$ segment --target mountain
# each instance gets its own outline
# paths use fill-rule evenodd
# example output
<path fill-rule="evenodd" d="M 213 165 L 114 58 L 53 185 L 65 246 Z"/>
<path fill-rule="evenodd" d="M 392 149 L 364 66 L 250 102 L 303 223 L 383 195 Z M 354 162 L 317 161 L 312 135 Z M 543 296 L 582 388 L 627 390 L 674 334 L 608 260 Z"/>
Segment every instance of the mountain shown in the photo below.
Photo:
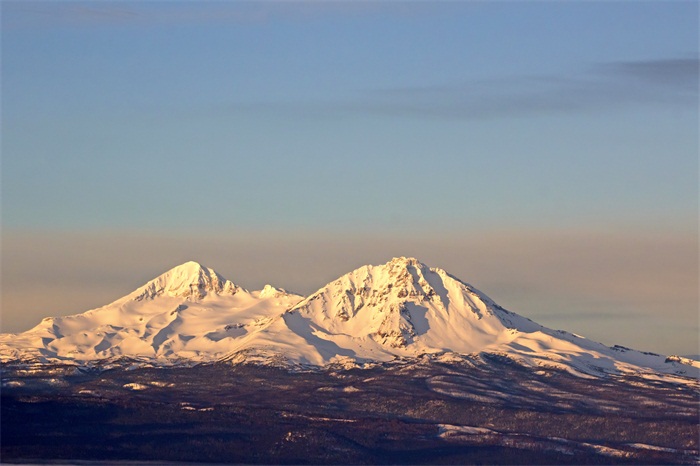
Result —
<path fill-rule="evenodd" d="M 104 307 L 73 316 L 48 318 L 29 331 L 15 335 L 0 335 L 0 360 L 70 361 L 87 362 L 125 357 L 138 358 L 161 364 L 173 364 L 184 361 L 250 361 L 321 366 L 336 364 L 351 366 L 409 358 L 462 359 L 487 354 L 501 355 L 531 368 L 558 368 L 580 375 L 625 374 L 684 379 L 699 377 L 700 362 L 642 352 L 619 346 L 608 347 L 571 333 L 549 329 L 501 307 L 482 293 L 439 268 L 431 268 L 413 258 L 400 257 L 378 266 L 363 266 L 326 285 L 306 298 L 269 286 L 259 291 L 250 292 L 225 279 L 214 271 L 192 261 L 176 267 L 122 298 Z"/>
<path fill-rule="evenodd" d="M 410 358 L 428 354 L 441 357 L 452 357 L 456 354 L 491 353 L 505 355 L 531 367 L 556 367 L 581 374 L 599 375 L 604 373 L 671 374 L 698 378 L 699 362 L 637 351 L 620 346 L 609 347 L 572 333 L 547 328 L 501 307 L 480 291 L 438 268 L 431 268 L 413 258 L 398 257 L 380 266 L 364 266 L 331 282 L 299 303 L 282 316 L 288 328 L 305 339 L 305 345 L 296 345 L 287 357 L 293 360 L 319 365 L 342 360 L 388 361 L 397 357 Z"/>
<path fill-rule="evenodd" d="M 263 290 L 250 292 L 195 262 L 187 262 L 162 274 L 126 296 L 105 306 L 76 315 L 44 319 L 39 325 L 23 333 L 0 335 L 0 360 L 37 360 L 43 362 L 73 360 L 82 362 L 122 357 L 151 359 L 166 363 L 181 360 L 203 361 L 214 360 L 235 351 L 246 339 L 303 298 L 268 285 Z"/>

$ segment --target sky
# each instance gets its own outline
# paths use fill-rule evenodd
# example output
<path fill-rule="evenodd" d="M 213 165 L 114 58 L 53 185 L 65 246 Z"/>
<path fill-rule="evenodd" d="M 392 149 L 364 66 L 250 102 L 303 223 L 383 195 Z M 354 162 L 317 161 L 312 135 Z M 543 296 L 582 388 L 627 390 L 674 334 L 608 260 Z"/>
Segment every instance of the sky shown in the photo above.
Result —
<path fill-rule="evenodd" d="M 551 327 L 566 329 L 599 341 L 669 354 L 698 354 L 698 3 L 690 1 L 512 2 L 443 1 L 385 2 L 127 2 L 1 1 L 2 228 L 2 332 L 24 331 L 48 316 L 77 313 L 111 302 L 179 263 L 195 259 L 250 290 L 268 282 L 306 294 L 358 266 L 405 254 L 446 270 L 477 287 L 505 307 Z"/>

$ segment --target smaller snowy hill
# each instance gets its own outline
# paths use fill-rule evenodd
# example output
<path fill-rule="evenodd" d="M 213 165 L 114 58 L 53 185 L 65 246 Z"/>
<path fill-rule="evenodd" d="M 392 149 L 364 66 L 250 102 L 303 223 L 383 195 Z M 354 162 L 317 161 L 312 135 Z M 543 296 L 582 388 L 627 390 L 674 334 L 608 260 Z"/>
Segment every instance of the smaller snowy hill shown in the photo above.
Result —
<path fill-rule="evenodd" d="M 619 346 L 609 347 L 568 332 L 549 329 L 499 306 L 484 294 L 439 268 L 431 268 L 413 258 L 399 257 L 381 265 L 361 267 L 327 284 L 306 298 L 267 285 L 263 290 L 250 292 L 195 262 L 189 262 L 172 269 L 122 298 L 106 306 L 77 315 L 44 319 L 40 324 L 24 333 L 0 335 L 0 361 L 16 360 L 45 362 L 64 361 L 85 362 L 123 357 L 136 358 L 162 364 L 224 360 L 321 366 L 332 364 L 352 365 L 424 357 L 443 359 L 473 357 L 486 353 L 501 355 L 533 368 L 555 367 L 584 376 L 611 374 L 633 374 L 648 377 L 678 378 L 695 382 L 699 374 L 700 362 L 646 353 Z"/>
<path fill-rule="evenodd" d="M 188 262 L 166 272 L 124 297 L 108 305 L 76 315 L 44 319 L 40 324 L 24 333 L 0 335 L 0 360 L 25 359 L 47 362 L 65 360 L 88 361 L 121 357 L 146 358 L 164 362 L 182 360 L 207 361 L 216 359 L 238 349 L 247 336 L 258 331 L 303 298 L 268 285 L 263 290 L 250 292 L 225 279 L 214 271 L 195 262 Z"/>

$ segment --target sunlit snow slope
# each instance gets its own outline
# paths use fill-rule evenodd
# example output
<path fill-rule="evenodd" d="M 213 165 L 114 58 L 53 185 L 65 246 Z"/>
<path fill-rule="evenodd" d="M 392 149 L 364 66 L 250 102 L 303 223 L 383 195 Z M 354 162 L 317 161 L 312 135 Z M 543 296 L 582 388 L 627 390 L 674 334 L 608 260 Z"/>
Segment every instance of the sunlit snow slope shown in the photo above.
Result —
<path fill-rule="evenodd" d="M 197 361 L 253 359 L 317 365 L 392 360 L 398 357 L 409 358 L 428 354 L 443 358 L 485 352 L 506 355 L 528 366 L 555 366 L 583 375 L 631 373 L 653 377 L 657 374 L 698 378 L 699 362 L 641 352 L 618 346 L 612 348 L 563 331 L 549 329 L 500 307 L 482 293 L 440 269 L 428 267 L 415 259 L 400 257 L 379 266 L 364 266 L 331 282 L 305 299 L 268 286 L 261 291 L 249 292 L 193 261 L 176 267 L 112 304 L 79 315 L 46 319 L 33 329 L 17 335 L 0 334 L 0 360 L 7 361 L 17 359 L 87 361 L 125 356 L 150 359 L 163 363 L 191 360 Z"/>
<path fill-rule="evenodd" d="M 641 352 L 618 346 L 610 347 L 564 331 L 549 329 L 502 308 L 482 293 L 439 268 L 430 268 L 415 259 L 401 257 L 379 266 L 364 266 L 328 284 L 298 304 L 283 316 L 288 327 L 306 340 L 306 347 L 298 346 L 292 357 L 320 365 L 340 356 L 354 359 L 389 360 L 397 356 L 410 357 L 426 354 L 444 352 L 466 354 L 485 352 L 506 354 L 528 365 L 537 366 L 557 366 L 583 374 L 618 373 L 663 373 L 697 377 L 700 363 L 687 360 L 669 360 L 664 356 Z"/>
<path fill-rule="evenodd" d="M 0 335 L 0 356 L 1 360 L 37 358 L 42 361 L 68 359 L 83 361 L 124 356 L 164 360 L 191 359 L 202 361 L 216 359 L 240 348 L 257 332 L 303 298 L 269 286 L 260 291 L 249 292 L 195 262 L 188 262 L 166 272 L 128 295 L 106 306 L 77 315 L 44 319 L 40 324 L 24 333 Z"/>

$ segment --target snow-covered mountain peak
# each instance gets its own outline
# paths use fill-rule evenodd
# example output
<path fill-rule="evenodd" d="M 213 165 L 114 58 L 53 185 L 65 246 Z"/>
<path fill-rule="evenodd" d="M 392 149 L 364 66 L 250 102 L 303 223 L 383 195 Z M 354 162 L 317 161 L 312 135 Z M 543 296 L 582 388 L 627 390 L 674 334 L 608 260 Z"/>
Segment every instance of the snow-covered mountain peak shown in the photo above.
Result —
<path fill-rule="evenodd" d="M 150 299 L 162 295 L 176 297 L 182 297 L 198 299 L 204 297 L 209 293 L 233 295 L 242 289 L 213 270 L 193 261 L 189 261 L 167 271 L 136 290 L 129 297 L 136 300 Z"/>
<path fill-rule="evenodd" d="M 445 309 L 449 306 L 449 299 L 446 294 L 446 283 L 459 287 L 466 286 L 440 269 L 431 268 L 415 258 L 409 257 L 396 257 L 384 264 L 376 266 L 368 266 L 362 267 L 341 278 L 335 282 L 346 283 L 354 291 L 360 282 L 364 288 L 370 287 L 381 295 L 400 300 L 418 302 L 429 300 L 434 300 L 437 304 Z"/>
<path fill-rule="evenodd" d="M 348 318 L 360 307 L 382 305 L 391 302 L 414 302 L 418 303 L 429 300 L 446 310 L 450 303 L 445 283 L 461 288 L 471 289 L 439 269 L 433 269 L 414 258 L 396 257 L 384 264 L 375 266 L 369 265 L 363 266 L 335 280 L 308 297 L 296 307 L 300 308 L 323 297 L 326 303 L 341 308 L 351 307 L 354 311 L 349 311 Z M 341 311 L 341 319 L 345 313 Z"/>
<path fill-rule="evenodd" d="M 288 321 L 294 319 L 295 313 L 310 322 L 314 328 L 333 334 L 341 334 L 373 341 L 386 348 L 407 348 L 411 346 L 426 348 L 446 335 L 456 342 L 470 333 L 458 330 L 471 327 L 475 334 L 496 336 L 503 331 L 508 313 L 492 306 L 490 300 L 469 286 L 455 279 L 440 269 L 432 269 L 414 258 L 397 257 L 382 265 L 361 267 L 337 279 L 319 290 L 290 310 Z M 468 348 L 477 348 L 480 342 L 473 339 Z M 439 347 L 448 347 L 453 342 L 443 341 Z M 442 328 L 439 335 L 432 330 Z"/>
<path fill-rule="evenodd" d="M 375 274 L 380 273 L 394 276 L 399 275 L 405 275 L 406 272 L 414 271 L 421 275 L 433 269 L 417 259 L 412 257 L 396 257 L 387 262 L 387 263 L 372 267 Z"/>
<path fill-rule="evenodd" d="M 418 266 L 427 267 L 416 258 L 412 257 L 398 256 L 400 257 L 395 257 L 385 264 L 386 265 L 398 266 L 399 267 Z"/>
<path fill-rule="evenodd" d="M 267 283 L 260 292 L 253 292 L 253 296 L 257 294 L 258 299 L 274 298 L 285 297 L 297 297 L 300 301 L 302 298 L 302 296 L 289 292 L 282 288 L 277 288 Z"/>

